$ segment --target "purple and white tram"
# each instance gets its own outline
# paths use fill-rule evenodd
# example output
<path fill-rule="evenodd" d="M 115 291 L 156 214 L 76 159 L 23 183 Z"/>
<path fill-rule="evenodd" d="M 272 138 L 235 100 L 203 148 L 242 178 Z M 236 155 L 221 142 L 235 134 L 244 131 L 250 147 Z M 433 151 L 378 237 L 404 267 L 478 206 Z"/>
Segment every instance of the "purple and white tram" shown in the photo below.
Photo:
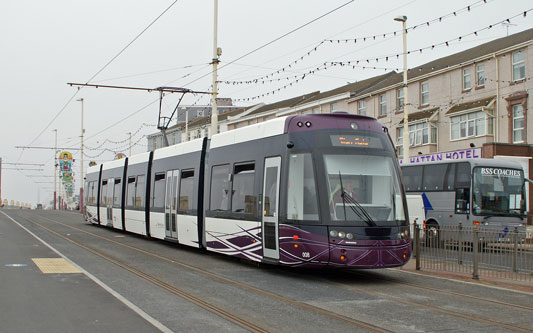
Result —
<path fill-rule="evenodd" d="M 288 116 L 214 135 L 211 140 L 204 138 L 167 147 L 89 168 L 86 178 L 86 220 L 93 223 L 254 261 L 297 267 L 378 268 L 401 266 L 409 260 L 411 248 L 406 202 L 394 149 L 386 128 L 374 118 L 343 113 Z"/>

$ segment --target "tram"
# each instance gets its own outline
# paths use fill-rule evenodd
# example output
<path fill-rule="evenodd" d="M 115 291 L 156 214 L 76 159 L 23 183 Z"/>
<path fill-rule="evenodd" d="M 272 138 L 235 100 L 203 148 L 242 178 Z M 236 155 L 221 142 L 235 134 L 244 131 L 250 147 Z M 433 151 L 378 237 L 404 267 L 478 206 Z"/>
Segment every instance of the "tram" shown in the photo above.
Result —
<path fill-rule="evenodd" d="M 342 113 L 287 116 L 214 135 L 210 140 L 204 138 L 182 143 L 88 168 L 86 177 L 85 220 L 92 223 L 253 261 L 295 267 L 384 268 L 404 265 L 410 258 L 411 245 L 405 196 L 393 145 L 386 128 L 374 118 Z"/>

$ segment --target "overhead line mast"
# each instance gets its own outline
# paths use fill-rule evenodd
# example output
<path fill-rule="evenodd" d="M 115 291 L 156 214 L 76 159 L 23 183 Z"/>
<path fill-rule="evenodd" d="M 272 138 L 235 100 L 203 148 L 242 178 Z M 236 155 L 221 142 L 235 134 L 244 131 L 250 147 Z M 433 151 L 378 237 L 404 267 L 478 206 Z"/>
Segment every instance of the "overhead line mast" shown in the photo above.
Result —
<path fill-rule="evenodd" d="M 181 102 L 186 93 L 199 94 L 213 94 L 212 92 L 196 91 L 190 89 L 178 87 L 160 86 L 162 87 L 152 88 L 137 87 L 123 86 L 105 85 L 82 83 L 66 83 L 71 86 L 82 87 L 107 88 L 147 91 L 148 92 L 158 91 L 160 94 L 159 112 L 157 128 L 162 132 L 166 147 L 168 144 L 168 139 L 166 135 L 166 130 L 169 126 L 173 118 L 176 113 Z M 162 101 L 165 93 L 180 93 L 182 94 L 177 103 L 172 113 L 169 117 L 161 115 L 162 109 Z"/>

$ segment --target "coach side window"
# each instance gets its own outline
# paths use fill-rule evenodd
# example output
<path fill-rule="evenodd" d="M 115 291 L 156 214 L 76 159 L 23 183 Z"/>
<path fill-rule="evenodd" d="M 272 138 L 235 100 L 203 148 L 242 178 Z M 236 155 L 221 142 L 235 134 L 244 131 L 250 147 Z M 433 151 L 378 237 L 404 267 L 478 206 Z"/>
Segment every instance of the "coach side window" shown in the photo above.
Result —
<path fill-rule="evenodd" d="M 230 169 L 230 165 L 221 165 L 219 166 L 215 166 L 212 168 L 211 181 L 210 206 L 210 210 L 226 211 L 229 210 L 229 189 Z"/>
<path fill-rule="evenodd" d="M 166 186 L 165 177 L 165 173 L 156 173 L 154 179 L 154 189 L 152 205 L 153 208 L 164 208 L 165 198 L 165 184 Z"/>
<path fill-rule="evenodd" d="M 445 190 L 453 191 L 455 187 L 455 165 L 457 164 L 452 163 L 447 165 L 447 172 L 446 170 L 444 189 Z"/>
<path fill-rule="evenodd" d="M 131 207 L 135 206 L 135 193 L 136 177 L 134 176 L 130 176 L 129 178 L 128 176 L 127 191 L 127 203 L 126 205 Z"/>
<path fill-rule="evenodd" d="M 143 208 L 145 203 L 144 199 L 145 199 L 146 190 L 145 185 L 145 176 L 140 174 L 137 178 L 135 194 L 135 207 L 138 208 Z"/>
<path fill-rule="evenodd" d="M 422 191 L 422 182 L 423 166 L 414 166 L 412 167 L 403 167 L 402 169 L 403 181 L 406 192 L 418 191 Z"/>
<path fill-rule="evenodd" d="M 444 188 L 445 175 L 447 167 L 447 164 L 437 164 L 433 165 L 425 165 L 423 175 L 423 187 L 424 191 L 442 191 Z"/>
<path fill-rule="evenodd" d="M 234 173 L 232 195 L 232 212 L 243 212 L 247 214 L 256 214 L 256 198 L 254 194 L 255 171 L 255 167 L 253 163 L 234 165 Z"/>
<path fill-rule="evenodd" d="M 192 199 L 193 201 L 194 179 L 194 170 L 182 170 L 181 175 L 179 198 L 178 214 L 192 214 L 193 204 Z"/>

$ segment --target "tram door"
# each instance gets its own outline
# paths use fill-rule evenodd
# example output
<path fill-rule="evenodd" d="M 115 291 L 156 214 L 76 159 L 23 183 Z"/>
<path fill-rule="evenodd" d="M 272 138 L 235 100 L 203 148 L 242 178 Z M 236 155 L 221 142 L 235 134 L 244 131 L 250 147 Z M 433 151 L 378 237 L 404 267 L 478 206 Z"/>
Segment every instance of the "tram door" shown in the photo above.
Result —
<path fill-rule="evenodd" d="M 279 259 L 279 240 L 278 236 L 279 210 L 279 195 L 280 173 L 281 157 L 273 157 L 265 159 L 264 173 L 263 192 L 262 226 L 263 248 L 263 254 L 265 258 Z"/>
<path fill-rule="evenodd" d="M 172 170 L 167 172 L 166 178 L 167 180 L 166 185 L 165 208 L 165 223 L 166 237 L 177 239 L 178 238 L 177 229 L 177 211 L 178 195 L 179 183 L 178 185 L 180 170 Z"/>
<path fill-rule="evenodd" d="M 105 200 L 106 209 L 107 213 L 107 225 L 112 227 L 113 223 L 112 208 L 114 192 L 114 180 L 115 179 L 111 178 L 107 180 L 107 193 L 104 193 L 106 199 Z"/>

